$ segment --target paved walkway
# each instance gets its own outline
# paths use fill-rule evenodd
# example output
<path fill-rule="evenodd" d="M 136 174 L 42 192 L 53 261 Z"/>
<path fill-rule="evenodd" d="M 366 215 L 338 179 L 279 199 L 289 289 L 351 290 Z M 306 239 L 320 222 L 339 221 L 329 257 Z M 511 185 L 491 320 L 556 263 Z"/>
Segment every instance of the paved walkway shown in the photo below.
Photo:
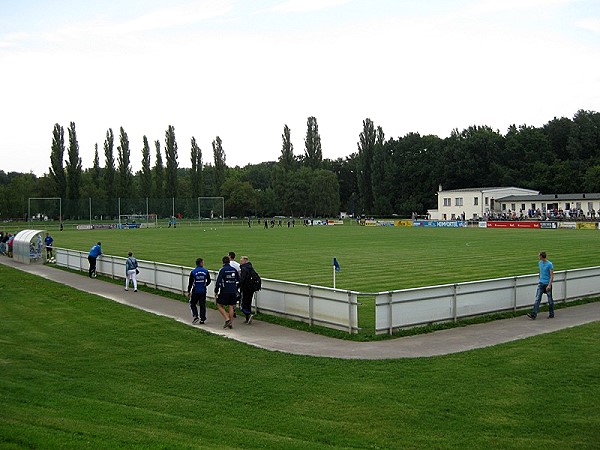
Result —
<path fill-rule="evenodd" d="M 23 265 L 5 257 L 0 257 L 0 263 L 90 293 L 155 314 L 171 318 L 188 325 L 260 348 L 300 355 L 352 359 L 392 359 L 436 356 L 486 347 L 572 327 L 600 320 L 600 302 L 557 310 L 556 319 L 547 320 L 545 314 L 540 314 L 537 320 L 533 321 L 524 316 L 419 335 L 374 342 L 359 342 L 336 339 L 284 327 L 256 320 L 250 325 L 246 325 L 238 317 L 232 330 L 223 330 L 224 321 L 216 310 L 207 307 L 207 322 L 203 325 L 192 325 L 189 304 L 145 292 L 124 291 L 123 286 L 87 277 L 86 273 L 78 274 L 57 269 L 49 265 Z"/>

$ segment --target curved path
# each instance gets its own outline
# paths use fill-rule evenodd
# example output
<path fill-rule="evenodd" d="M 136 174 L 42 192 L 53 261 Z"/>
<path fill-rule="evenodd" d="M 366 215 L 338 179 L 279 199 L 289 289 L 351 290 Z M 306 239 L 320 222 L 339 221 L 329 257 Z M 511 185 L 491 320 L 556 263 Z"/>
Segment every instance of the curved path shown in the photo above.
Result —
<path fill-rule="evenodd" d="M 207 307 L 207 322 L 203 325 L 192 325 L 189 307 L 186 303 L 144 292 L 124 291 L 123 286 L 54 268 L 48 265 L 23 265 L 5 257 L 0 257 L 0 263 L 59 283 L 155 314 L 171 318 L 191 326 L 264 349 L 300 355 L 352 359 L 390 359 L 437 356 L 490 346 L 576 326 L 600 320 L 600 302 L 557 310 L 556 319 L 547 320 L 545 314 L 538 315 L 538 320 L 532 321 L 525 316 L 456 328 L 420 335 L 373 342 L 359 342 L 336 339 L 292 329 L 256 320 L 250 325 L 245 325 L 239 317 L 230 331 L 222 328 L 223 320 L 216 310 Z"/>

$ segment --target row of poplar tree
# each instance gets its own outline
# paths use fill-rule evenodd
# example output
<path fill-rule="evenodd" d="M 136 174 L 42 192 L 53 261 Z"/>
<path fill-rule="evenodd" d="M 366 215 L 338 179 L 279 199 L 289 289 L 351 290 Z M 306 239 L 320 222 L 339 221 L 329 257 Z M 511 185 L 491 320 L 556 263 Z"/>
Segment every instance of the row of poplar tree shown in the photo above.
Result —
<path fill-rule="evenodd" d="M 291 130 L 286 124 L 283 129 L 281 150 L 277 160 L 239 167 L 227 167 L 222 140 L 217 136 L 212 143 L 212 163 L 207 163 L 194 137 L 190 141 L 190 168 L 179 167 L 177 142 L 173 125 L 166 128 L 164 144 L 157 140 L 151 144 L 144 135 L 142 145 L 142 169 L 136 173 L 132 173 L 130 144 L 126 131 L 120 127 L 117 145 L 111 128 L 107 132 L 103 147 L 103 164 L 96 144 L 93 167 L 82 169 L 75 123 L 69 123 L 67 144 L 63 127 L 57 123 L 53 130 L 49 174 L 37 178 L 34 174 L 5 173 L 0 170 L 0 217 L 21 217 L 26 210 L 28 197 L 60 197 L 64 199 L 100 199 L 121 197 L 192 198 L 203 196 L 221 196 L 225 198 L 225 214 L 239 216 L 336 216 L 340 211 L 377 216 L 423 214 L 437 204 L 436 193 L 440 184 L 446 189 L 503 186 L 515 186 L 534 189 L 546 193 L 600 192 L 600 113 L 580 109 L 572 118 L 555 118 L 540 127 L 525 125 L 511 125 L 505 134 L 486 126 L 471 126 L 461 131 L 454 129 L 447 138 L 410 132 L 402 137 L 386 139 L 384 131 L 369 118 L 364 120 L 355 151 L 349 148 L 349 157 L 324 160 L 316 117 L 308 117 L 303 153 L 297 156 L 291 141 Z"/>

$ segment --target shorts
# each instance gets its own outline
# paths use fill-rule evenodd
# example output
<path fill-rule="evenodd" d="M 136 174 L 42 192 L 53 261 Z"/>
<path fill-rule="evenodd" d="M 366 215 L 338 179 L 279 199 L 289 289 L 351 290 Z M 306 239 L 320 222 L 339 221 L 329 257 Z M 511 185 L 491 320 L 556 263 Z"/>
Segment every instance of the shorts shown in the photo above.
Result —
<path fill-rule="evenodd" d="M 237 301 L 237 294 L 235 293 L 219 293 L 217 300 L 217 303 L 226 306 L 232 306 L 236 305 Z"/>

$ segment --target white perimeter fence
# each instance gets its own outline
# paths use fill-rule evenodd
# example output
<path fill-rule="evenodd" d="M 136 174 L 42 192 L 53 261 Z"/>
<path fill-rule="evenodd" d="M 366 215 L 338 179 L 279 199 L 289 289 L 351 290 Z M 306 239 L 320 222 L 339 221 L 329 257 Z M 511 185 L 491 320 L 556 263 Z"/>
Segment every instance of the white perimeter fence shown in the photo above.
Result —
<path fill-rule="evenodd" d="M 375 330 L 377 334 L 390 333 L 397 329 L 448 321 L 455 321 L 459 319 L 532 306 L 538 283 L 538 274 L 375 293 L 364 293 L 262 278 L 262 290 L 255 294 L 254 305 L 257 311 L 352 333 L 359 332 L 358 313 L 359 297 L 375 296 Z M 553 287 L 553 296 L 555 303 L 600 294 L 600 267 L 555 271 Z M 177 293 L 186 292 L 192 266 L 188 267 L 138 260 L 140 273 L 137 277 L 140 282 L 148 286 Z M 55 248 L 56 264 L 71 269 L 88 271 L 87 252 Z M 125 257 L 103 255 L 98 259 L 97 272 L 115 278 L 125 278 Z M 206 300 L 215 302 L 213 289 L 209 287 Z M 214 282 L 218 272 L 210 271 Z"/>
<path fill-rule="evenodd" d="M 536 274 L 487 280 L 410 289 L 377 293 L 376 298 L 376 333 L 391 333 L 396 329 L 447 321 L 455 321 L 459 319 L 503 311 L 515 311 L 520 308 L 533 306 L 539 278 Z M 555 303 L 600 294 L 600 266 L 591 268 L 575 269 L 555 272 L 552 292 Z M 545 293 L 541 301 L 546 301 Z"/>
<path fill-rule="evenodd" d="M 326 327 L 354 333 L 358 332 L 357 296 L 358 292 L 349 291 L 262 278 L 262 289 L 255 294 L 253 303 L 257 311 Z M 138 260 L 139 268 L 138 281 L 150 287 L 182 294 L 187 290 L 190 271 L 194 268 L 148 261 Z M 89 267 L 88 252 L 59 248 L 55 248 L 56 265 L 86 272 Z M 97 273 L 116 278 L 125 278 L 125 257 L 103 255 L 97 259 Z M 207 300 L 215 302 L 213 284 L 207 289 Z M 209 271 L 214 284 L 218 272 Z"/>

